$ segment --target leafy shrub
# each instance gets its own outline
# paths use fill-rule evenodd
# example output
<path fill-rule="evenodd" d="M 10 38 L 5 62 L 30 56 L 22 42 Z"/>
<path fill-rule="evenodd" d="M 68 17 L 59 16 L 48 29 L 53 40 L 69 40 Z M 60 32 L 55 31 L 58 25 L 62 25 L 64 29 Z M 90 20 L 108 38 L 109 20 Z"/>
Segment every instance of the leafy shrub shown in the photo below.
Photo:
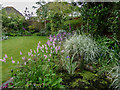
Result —
<path fill-rule="evenodd" d="M 76 57 L 77 59 L 81 57 L 82 55 L 84 59 L 85 60 L 89 62 L 93 61 L 94 63 L 95 61 L 95 59 L 98 53 L 98 48 L 96 43 L 91 37 L 84 35 L 76 35 L 75 33 L 75 35 L 71 37 L 71 38 L 66 40 L 63 46 L 64 46 L 65 51 L 68 55 L 75 54 L 76 54 Z"/>
<path fill-rule="evenodd" d="M 119 62 L 117 66 L 116 64 L 115 67 L 109 72 L 114 80 L 113 81 L 111 85 L 111 89 L 112 88 L 116 90 L 120 90 L 120 67 Z"/>
<path fill-rule="evenodd" d="M 56 58 L 58 53 L 60 49 L 60 48 L 61 47 L 56 45 L 56 39 L 57 41 L 56 37 L 51 37 L 50 35 L 50 37 L 46 44 L 45 44 L 41 46 L 40 47 L 40 43 L 39 41 L 37 48 L 37 52 L 36 50 L 32 51 L 32 49 L 31 48 L 29 53 L 28 51 L 28 57 L 22 57 L 23 61 L 22 63 L 18 62 L 17 64 L 21 63 L 20 64 L 20 69 L 16 70 L 18 71 L 13 73 L 13 71 L 12 70 L 13 84 L 8 87 L 13 87 L 17 88 L 22 87 L 22 88 L 25 87 L 25 88 L 32 87 L 38 87 L 43 88 L 41 87 L 48 88 L 63 88 L 63 85 L 61 85 L 62 79 L 63 78 L 58 77 L 56 73 L 54 71 L 56 70 L 57 66 L 56 64 L 55 66 L 55 61 L 57 61 L 57 59 Z M 0 59 L 2 62 L 6 62 L 7 63 L 6 57 L 7 59 L 8 57 L 6 54 L 4 58 L 3 56 L 3 59 Z M 15 61 L 11 57 L 12 63 L 15 63 Z M 22 52 L 20 52 L 20 55 L 22 55 Z"/>
<path fill-rule="evenodd" d="M 28 61 L 27 62 L 26 64 L 22 66 L 22 69 L 21 69 L 14 74 L 12 74 L 13 80 L 14 78 L 13 85 L 13 86 L 18 88 L 20 87 L 24 88 L 23 87 L 29 88 L 27 87 L 43 88 L 59 88 L 64 87 L 60 84 L 62 80 L 62 79 L 58 77 L 51 67 L 50 62 L 45 60 L 44 58 L 44 61 L 41 57 L 40 59 L 37 60 L 37 59 L 32 60 L 32 59 Z"/>
<path fill-rule="evenodd" d="M 97 65 L 98 63 L 99 65 L 100 66 L 98 70 L 98 74 L 103 74 L 103 72 L 107 72 L 113 68 L 114 67 L 114 63 L 118 62 L 119 58 L 120 60 L 119 54 L 120 50 L 119 43 L 120 43 L 113 35 L 113 39 L 108 38 L 106 37 L 102 37 L 98 36 L 96 40 L 96 41 L 98 44 L 99 51 L 99 55 L 97 59 L 98 59 Z"/>
<path fill-rule="evenodd" d="M 73 62 L 74 56 L 74 54 L 70 60 L 70 57 L 65 55 L 64 54 L 64 58 L 63 56 L 62 59 L 63 65 L 62 63 L 63 68 L 67 70 L 69 74 L 74 74 L 75 71 L 77 67 L 77 62 Z"/>
<path fill-rule="evenodd" d="M 77 61 L 79 67 L 80 65 L 81 69 L 83 69 L 84 61 L 88 63 L 92 62 L 90 63 L 95 63 L 96 61 L 96 59 L 95 59 L 98 54 L 98 48 L 96 43 L 90 36 L 82 35 L 78 35 L 76 34 L 71 37 L 71 38 L 66 40 L 63 45 L 65 51 L 65 55 L 66 53 L 71 59 L 73 55 L 75 55 L 74 60 L 75 61 Z"/>
<path fill-rule="evenodd" d="M 30 25 L 29 27 L 28 25 L 29 31 L 29 32 L 34 33 L 35 31 L 35 26 L 34 25 Z"/>

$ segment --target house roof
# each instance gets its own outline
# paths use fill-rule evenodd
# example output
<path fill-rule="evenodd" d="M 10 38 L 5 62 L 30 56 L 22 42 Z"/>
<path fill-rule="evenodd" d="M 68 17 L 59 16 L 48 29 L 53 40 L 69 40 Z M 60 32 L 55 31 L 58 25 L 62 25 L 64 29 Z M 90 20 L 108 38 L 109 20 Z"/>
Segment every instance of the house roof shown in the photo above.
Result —
<path fill-rule="evenodd" d="M 6 7 L 2 9 L 6 9 L 6 10 L 8 14 L 11 13 L 12 10 L 16 11 L 14 12 L 24 17 L 18 10 L 13 7 L 9 6 Z"/>

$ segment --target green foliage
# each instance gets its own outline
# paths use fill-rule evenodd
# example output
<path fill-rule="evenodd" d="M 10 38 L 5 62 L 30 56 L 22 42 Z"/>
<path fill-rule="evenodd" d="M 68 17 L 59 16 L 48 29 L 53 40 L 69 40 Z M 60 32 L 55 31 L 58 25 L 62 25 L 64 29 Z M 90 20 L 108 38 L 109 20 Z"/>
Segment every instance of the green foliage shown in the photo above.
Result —
<path fill-rule="evenodd" d="M 57 76 L 56 73 L 55 74 L 51 67 L 50 62 L 45 61 L 47 60 L 42 60 L 42 58 L 40 57 L 41 60 L 37 60 L 37 58 L 35 58 L 31 60 L 26 62 L 26 64 L 21 66 L 21 68 L 24 68 L 19 70 L 14 74 L 12 72 L 12 76 L 14 80 L 13 83 L 14 87 L 18 87 L 16 88 L 23 87 L 21 88 L 26 87 L 24 88 L 32 87 L 39 88 L 37 87 L 42 88 L 62 88 L 64 87 L 60 84 L 62 80 L 62 79 Z"/>
<path fill-rule="evenodd" d="M 35 26 L 34 25 L 30 25 L 29 27 L 28 25 L 29 32 L 34 33 L 35 31 Z"/>
<path fill-rule="evenodd" d="M 65 53 L 69 56 L 73 55 L 74 53 L 75 55 L 74 61 L 75 60 L 77 60 L 77 62 L 80 58 L 81 60 L 84 59 L 84 61 L 94 63 L 96 60 L 95 59 L 98 54 L 98 48 L 96 43 L 90 36 L 82 35 L 78 35 L 76 34 L 69 39 L 67 39 L 63 45 L 64 49 L 65 49 Z"/>
<path fill-rule="evenodd" d="M 98 69 L 98 74 L 103 74 L 103 72 L 107 72 L 113 68 L 115 63 L 117 63 L 120 58 L 119 54 L 120 50 L 119 43 L 120 43 L 113 35 L 113 39 L 112 39 L 105 37 L 101 37 L 99 36 L 96 40 L 97 44 L 98 42 L 99 52 L 99 57 L 97 58 L 98 60 L 97 65 L 98 63 L 100 67 Z"/>
<path fill-rule="evenodd" d="M 116 64 L 115 67 L 109 72 L 111 75 L 113 79 L 113 81 L 111 85 L 111 89 L 112 88 L 116 90 L 119 90 L 120 88 L 120 67 L 119 63 L 120 65 L 119 61 L 117 66 Z"/>
<path fill-rule="evenodd" d="M 62 57 L 62 61 L 63 65 L 62 63 L 64 69 L 67 70 L 70 75 L 73 74 L 74 74 L 75 71 L 77 67 L 77 62 L 73 62 L 74 56 L 74 54 L 71 59 L 69 56 L 65 55 Z"/>
<path fill-rule="evenodd" d="M 6 32 L 10 32 L 19 31 L 23 32 L 24 30 L 23 29 L 23 25 L 25 22 L 25 21 L 24 17 L 21 16 L 14 13 L 10 13 L 9 16 L 4 9 L 2 12 L 2 24 L 3 28 L 9 28 L 4 31 Z"/>
<path fill-rule="evenodd" d="M 101 3 L 89 2 L 85 4 L 83 4 L 83 8 L 81 10 L 81 15 L 83 19 L 84 23 L 85 32 L 88 32 L 94 35 L 94 34 L 96 35 L 100 35 L 98 34 L 103 35 L 109 33 L 107 32 L 112 32 L 117 33 L 118 31 L 118 24 L 119 10 L 117 6 L 118 6 L 117 3 L 111 2 L 113 3 L 103 3 L 105 2 Z"/>

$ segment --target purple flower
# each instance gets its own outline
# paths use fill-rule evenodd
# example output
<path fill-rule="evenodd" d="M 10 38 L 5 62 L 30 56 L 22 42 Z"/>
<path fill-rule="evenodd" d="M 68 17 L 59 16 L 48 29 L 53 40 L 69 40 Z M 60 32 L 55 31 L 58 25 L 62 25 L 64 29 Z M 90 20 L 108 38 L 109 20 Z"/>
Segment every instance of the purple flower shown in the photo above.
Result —
<path fill-rule="evenodd" d="M 50 59 L 47 60 L 50 61 Z"/>
<path fill-rule="evenodd" d="M 50 40 L 51 42 L 52 40 L 51 34 L 49 38 Z"/>
<path fill-rule="evenodd" d="M 60 46 L 59 45 L 58 50 L 60 50 Z"/>
<path fill-rule="evenodd" d="M 42 45 L 42 48 L 44 48 L 44 45 Z"/>
<path fill-rule="evenodd" d="M 47 55 L 44 55 L 45 59 L 47 58 Z"/>
<path fill-rule="evenodd" d="M 22 52 L 20 50 L 20 55 L 22 55 Z"/>
<path fill-rule="evenodd" d="M 15 63 L 14 59 L 13 61 L 12 59 L 12 63 Z"/>
<path fill-rule="evenodd" d="M 34 52 L 35 53 L 36 53 L 35 49 Z"/>
<path fill-rule="evenodd" d="M 67 32 L 62 33 L 65 35 L 66 33 Z"/>
<path fill-rule="evenodd" d="M 5 54 L 5 58 L 8 58 L 7 54 Z"/>
<path fill-rule="evenodd" d="M 52 46 L 51 49 L 53 49 Z"/>
<path fill-rule="evenodd" d="M 27 30 L 23 27 L 22 28 L 23 30 Z"/>
<path fill-rule="evenodd" d="M 32 59 L 30 58 L 29 58 L 28 61 Z"/>
<path fill-rule="evenodd" d="M 48 53 L 48 51 L 45 52 Z"/>
<path fill-rule="evenodd" d="M 49 48 L 45 47 L 46 50 L 49 50 L 47 49 Z"/>
<path fill-rule="evenodd" d="M 26 62 L 23 64 L 26 65 Z"/>
<path fill-rule="evenodd" d="M 1 61 L 3 62 L 5 60 L 1 59 L 0 60 Z"/>
<path fill-rule="evenodd" d="M 60 51 L 63 52 L 64 52 L 64 50 Z"/>
<path fill-rule="evenodd" d="M 48 39 L 47 43 L 50 48 L 50 44 L 51 45 L 49 40 Z"/>
<path fill-rule="evenodd" d="M 25 57 L 22 57 L 23 60 L 25 60 Z"/>
<path fill-rule="evenodd" d="M 66 58 L 70 58 L 68 55 Z"/>
<path fill-rule="evenodd" d="M 41 43 L 39 40 L 39 45 Z"/>
<path fill-rule="evenodd" d="M 30 49 L 31 54 L 32 53 L 32 49 Z"/>
<path fill-rule="evenodd" d="M 55 34 L 53 37 L 55 38 Z"/>
<path fill-rule="evenodd" d="M 55 44 L 53 44 L 53 48 L 55 48 Z"/>
<path fill-rule="evenodd" d="M 19 64 L 19 61 L 16 63 Z"/>
<path fill-rule="evenodd" d="M 13 60 L 13 57 L 11 55 L 11 60 Z"/>
<path fill-rule="evenodd" d="M 51 54 L 48 55 L 51 56 Z"/>
<path fill-rule="evenodd" d="M 37 48 L 37 54 L 39 52 L 39 48 Z"/>
<path fill-rule="evenodd" d="M 56 38 L 54 38 L 54 41 L 56 41 Z"/>
<path fill-rule="evenodd" d="M 3 57 L 3 60 L 6 61 L 6 59 L 7 58 Z"/>
<path fill-rule="evenodd" d="M 29 56 L 33 53 L 30 52 L 28 52 L 28 56 Z"/>

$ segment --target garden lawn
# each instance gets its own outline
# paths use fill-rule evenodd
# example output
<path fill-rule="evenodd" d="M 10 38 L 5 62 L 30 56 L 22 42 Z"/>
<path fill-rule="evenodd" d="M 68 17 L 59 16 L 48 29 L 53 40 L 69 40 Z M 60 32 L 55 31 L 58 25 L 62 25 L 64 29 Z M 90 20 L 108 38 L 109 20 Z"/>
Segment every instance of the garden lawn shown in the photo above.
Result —
<path fill-rule="evenodd" d="M 18 65 L 12 63 L 12 60 L 10 59 L 12 55 L 14 61 L 15 61 L 16 64 L 18 61 L 20 62 L 24 61 L 22 59 L 23 56 L 27 56 L 29 51 L 31 50 L 29 49 L 36 50 L 38 42 L 41 41 L 41 45 L 46 43 L 47 41 L 47 37 L 43 36 L 24 36 L 22 37 L 10 37 L 10 39 L 2 41 L 2 56 L 4 57 L 6 53 L 8 56 L 7 60 L 6 58 L 6 63 L 3 62 L 2 65 L 2 67 L 0 65 L 0 68 L 2 68 L 2 77 L 2 82 L 4 82 L 10 78 L 10 73 L 11 69 L 17 69 Z M 20 55 L 20 50 L 22 53 L 22 55 Z"/>

